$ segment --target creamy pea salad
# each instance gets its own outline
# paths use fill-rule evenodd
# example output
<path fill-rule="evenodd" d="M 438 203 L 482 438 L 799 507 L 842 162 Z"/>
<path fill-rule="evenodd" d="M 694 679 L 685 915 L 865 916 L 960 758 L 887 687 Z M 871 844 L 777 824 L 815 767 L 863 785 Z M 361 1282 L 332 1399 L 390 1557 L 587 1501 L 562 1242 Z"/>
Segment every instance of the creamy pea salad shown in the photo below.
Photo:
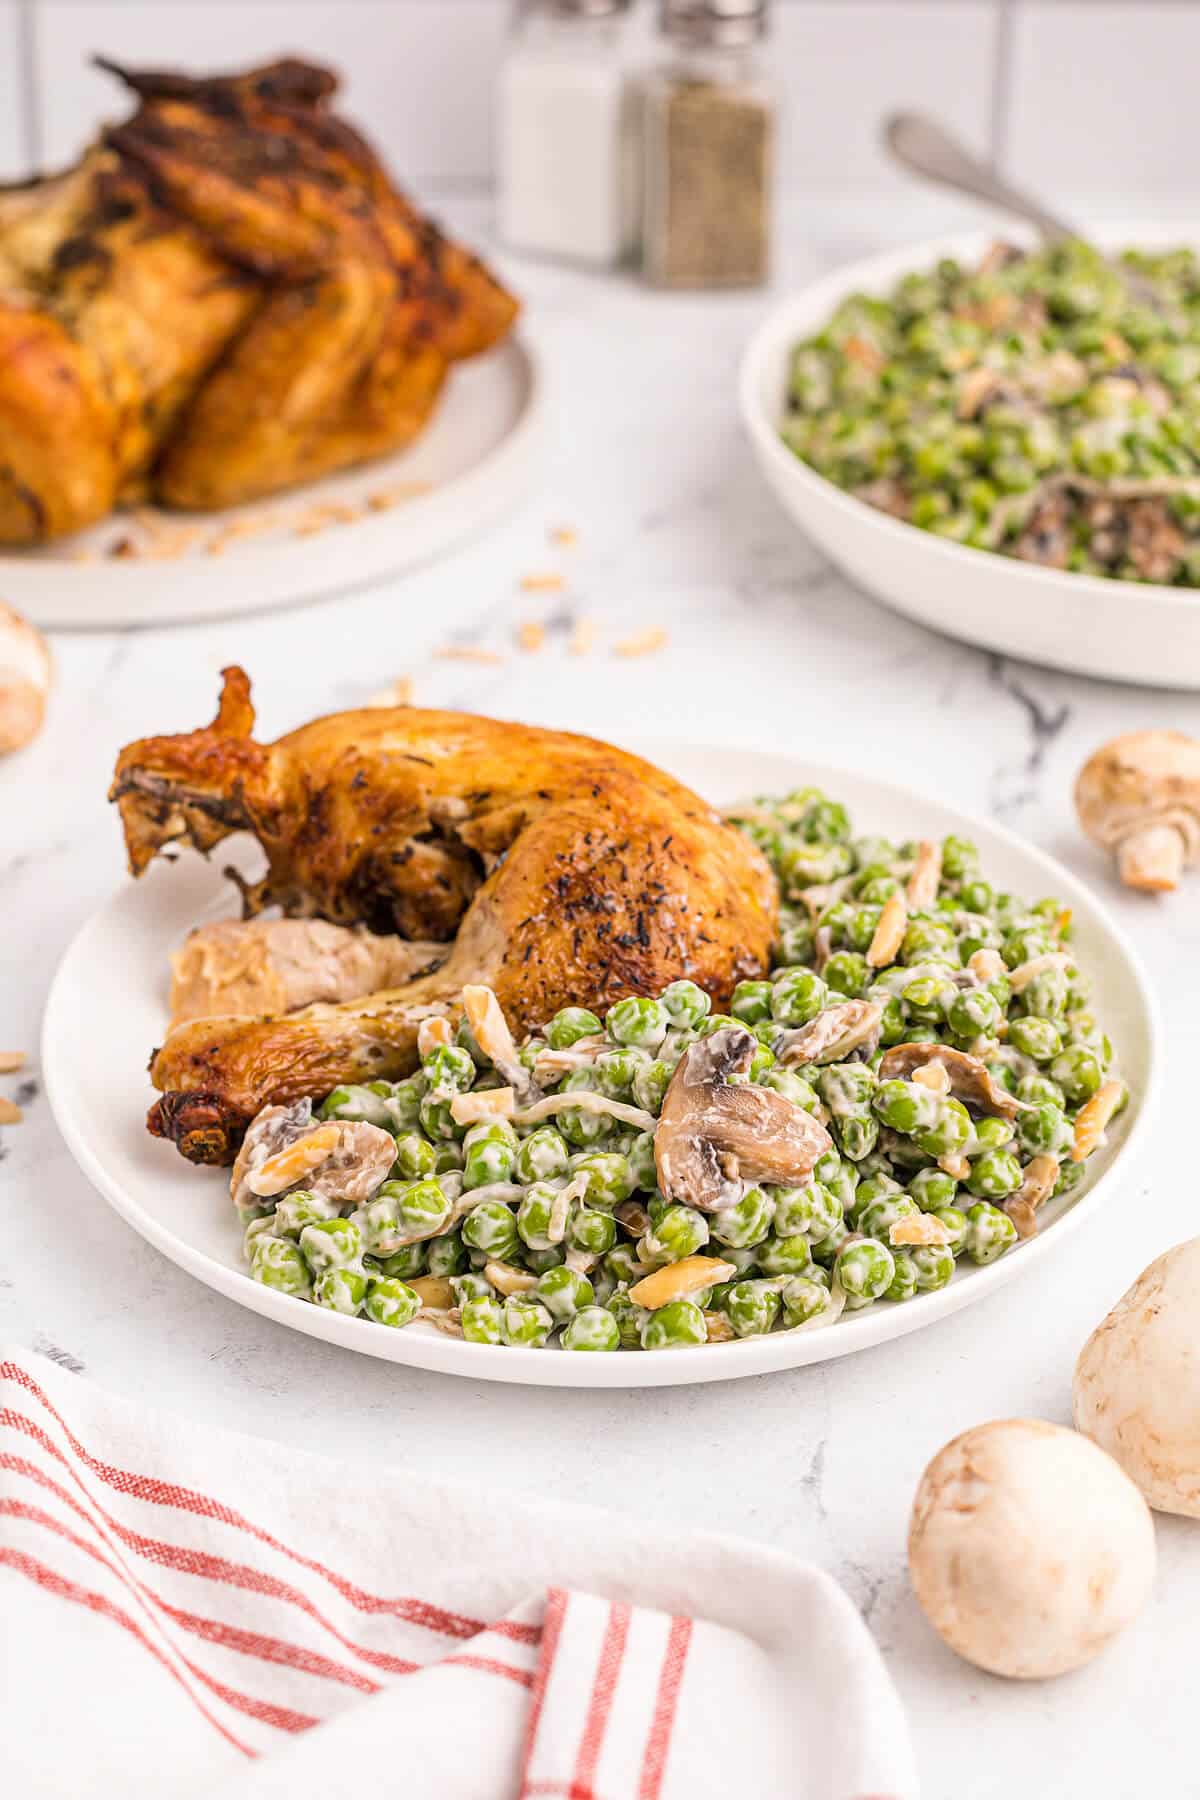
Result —
<path fill-rule="evenodd" d="M 831 1325 L 845 1312 L 906 1303 L 947 1285 L 958 1263 L 989 1264 L 1035 1233 L 1042 1203 L 1075 1187 L 1127 1094 L 1073 953 L 1070 913 L 1053 897 L 1029 902 L 994 888 L 980 871 L 975 846 L 958 837 L 901 844 L 854 835 L 845 808 L 812 789 L 730 812 L 768 857 L 781 884 L 781 926 L 772 974 L 738 984 L 725 1016 L 691 980 L 675 980 L 656 998 L 623 998 L 602 1017 L 568 1006 L 517 1047 L 490 989 L 467 989 L 461 1024 L 433 1015 L 420 1026 L 421 1068 L 405 1080 L 339 1088 L 319 1101 L 264 1108 L 249 1130 L 231 1182 L 253 1279 L 287 1294 L 394 1330 L 422 1318 L 473 1343 L 582 1351 L 663 1350 Z"/>
<path fill-rule="evenodd" d="M 975 269 L 949 259 L 903 278 L 885 298 L 855 293 L 842 302 L 822 330 L 795 347 L 782 438 L 794 452 L 826 478 L 877 508 L 950 540 L 1058 569 L 1188 587 L 1200 584 L 1200 262 L 1187 248 L 1154 254 L 1131 250 L 1114 259 L 1077 240 L 1025 251 L 997 244 Z"/>

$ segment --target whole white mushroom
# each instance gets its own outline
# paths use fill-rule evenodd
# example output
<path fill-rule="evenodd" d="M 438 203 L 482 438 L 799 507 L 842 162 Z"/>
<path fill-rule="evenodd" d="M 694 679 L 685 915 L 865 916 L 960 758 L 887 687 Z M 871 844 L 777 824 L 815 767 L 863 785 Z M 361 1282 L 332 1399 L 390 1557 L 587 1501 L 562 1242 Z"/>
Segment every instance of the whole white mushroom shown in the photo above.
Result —
<path fill-rule="evenodd" d="M 1156 1565 L 1152 1517 L 1138 1490 L 1114 1462 L 1084 1436 L 1040 1420 L 992 1421 L 969 1430 L 947 1444 L 928 1465 L 917 1490 L 909 1530 L 909 1565 L 918 1601 L 934 1629 L 962 1657 L 995 1674 L 1028 1679 L 1058 1675 L 1086 1663 L 1135 1617 L 1149 1593 Z"/>
<path fill-rule="evenodd" d="M 1073 1389 L 1073 1408 L 1076 1425 L 1119 1463 L 1154 1509 L 1200 1518 L 1200 1237 L 1171 1248 L 1149 1265 L 1087 1340 L 1076 1364 Z"/>

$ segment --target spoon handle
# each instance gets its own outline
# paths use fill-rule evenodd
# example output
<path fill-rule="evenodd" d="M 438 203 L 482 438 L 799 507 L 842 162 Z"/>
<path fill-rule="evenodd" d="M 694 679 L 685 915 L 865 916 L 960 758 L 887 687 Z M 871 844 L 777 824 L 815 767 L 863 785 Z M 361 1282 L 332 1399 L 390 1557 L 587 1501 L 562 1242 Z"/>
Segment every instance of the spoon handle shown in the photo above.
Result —
<path fill-rule="evenodd" d="M 1030 222 L 1047 242 L 1080 235 L 1075 228 L 1043 207 L 1039 202 L 1006 182 L 928 117 L 911 111 L 892 114 L 884 123 L 882 136 L 894 159 L 912 171 Z"/>

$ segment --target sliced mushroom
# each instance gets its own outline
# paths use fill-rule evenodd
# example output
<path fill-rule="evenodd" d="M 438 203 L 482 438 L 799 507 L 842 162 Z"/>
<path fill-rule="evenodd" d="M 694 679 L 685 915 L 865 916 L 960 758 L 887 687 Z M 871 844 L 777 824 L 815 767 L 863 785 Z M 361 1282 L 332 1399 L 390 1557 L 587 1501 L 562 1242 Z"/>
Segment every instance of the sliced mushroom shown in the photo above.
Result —
<path fill-rule="evenodd" d="M 747 1074 L 758 1044 L 750 1032 L 739 1026 L 728 1026 L 693 1044 L 679 1062 L 665 1096 L 655 1139 L 655 1156 L 660 1190 L 668 1198 L 710 1213 L 732 1205 L 741 1198 L 746 1181 L 763 1180 L 794 1186 L 805 1182 L 819 1158 L 831 1148 L 831 1139 L 822 1126 L 802 1109 L 774 1090 L 729 1078 Z"/>
<path fill-rule="evenodd" d="M 949 1079 L 951 1096 L 983 1112 L 1012 1120 L 1022 1108 L 1019 1101 L 996 1083 L 985 1065 L 974 1056 L 936 1043 L 905 1043 L 889 1049 L 881 1060 L 878 1072 L 881 1081 L 912 1078 L 917 1070 L 933 1065 L 942 1068 Z"/>
<path fill-rule="evenodd" d="M 1075 801 L 1079 821 L 1087 836 L 1117 856 L 1120 878 L 1126 885 L 1146 891 L 1172 891 L 1178 886 L 1183 869 L 1200 859 L 1200 742 L 1176 731 L 1155 730 L 1122 735 L 1095 752 L 1076 778 Z"/>
<path fill-rule="evenodd" d="M 648 1211 L 639 1200 L 629 1199 L 618 1204 L 614 1209 L 614 1216 L 624 1231 L 635 1240 L 640 1238 L 650 1229 L 651 1221 Z"/>
<path fill-rule="evenodd" d="M 1032 1159 L 1025 1169 L 1021 1187 L 1004 1202 L 1004 1210 L 1012 1220 L 1021 1238 L 1029 1238 L 1037 1234 L 1036 1211 L 1051 1195 L 1059 1177 L 1059 1161 L 1049 1154 L 1040 1154 Z"/>
<path fill-rule="evenodd" d="M 601 1053 L 613 1046 L 605 1036 L 589 1036 L 564 1049 L 547 1048 L 538 1052 L 534 1064 L 533 1075 L 540 1084 L 549 1086 L 569 1074 L 581 1068 L 593 1066 Z"/>
<path fill-rule="evenodd" d="M 783 1033 L 777 1044 L 776 1053 L 779 1061 L 786 1064 L 815 1064 L 838 1061 L 851 1051 L 867 1043 L 877 1034 L 882 1017 L 882 1008 L 877 1002 L 850 1000 L 825 1010 L 806 1025 Z"/>
<path fill-rule="evenodd" d="M 520 1094 L 527 1094 L 533 1085 L 531 1075 L 520 1060 L 510 1028 L 494 992 L 489 986 L 481 985 L 465 985 L 462 992 L 464 1010 L 476 1043 L 504 1080 Z"/>

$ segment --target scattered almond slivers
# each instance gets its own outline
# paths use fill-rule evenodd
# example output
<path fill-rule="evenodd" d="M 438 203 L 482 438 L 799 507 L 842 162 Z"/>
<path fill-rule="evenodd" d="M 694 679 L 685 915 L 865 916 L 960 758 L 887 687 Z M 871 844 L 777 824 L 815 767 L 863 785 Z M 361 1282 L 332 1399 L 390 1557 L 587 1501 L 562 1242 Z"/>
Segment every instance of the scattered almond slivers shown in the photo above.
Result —
<path fill-rule="evenodd" d="M 1124 1082 L 1113 1080 L 1103 1084 L 1097 1092 L 1081 1109 L 1076 1119 L 1070 1159 L 1076 1163 L 1083 1162 L 1103 1139 L 1105 1131 L 1125 1095 Z"/>
<path fill-rule="evenodd" d="M 518 642 L 521 649 L 527 652 L 538 652 L 544 648 L 546 636 L 545 625 L 539 621 L 530 620 L 522 623 L 518 630 Z"/>
<path fill-rule="evenodd" d="M 931 840 L 922 840 L 919 845 L 915 865 L 907 883 L 906 898 L 910 912 L 929 910 L 935 903 L 941 878 L 942 854 L 940 845 Z"/>
<path fill-rule="evenodd" d="M 945 1095 L 949 1093 L 951 1085 L 950 1077 L 946 1069 L 941 1064 L 930 1064 L 913 1070 L 912 1081 L 940 1095 Z"/>
<path fill-rule="evenodd" d="M 505 659 L 500 653 L 478 645 L 452 645 L 440 646 L 433 654 L 439 659 L 460 661 L 494 665 L 503 663 Z"/>
<path fill-rule="evenodd" d="M 267 1159 L 247 1174 L 246 1182 L 252 1193 L 260 1197 L 269 1197 L 279 1194 L 324 1162 L 339 1144 L 340 1126 L 333 1122 L 321 1125 Z"/>
<path fill-rule="evenodd" d="M 0 1097 L 0 1125 L 14 1125 L 20 1123 L 23 1117 L 22 1109 L 13 1102 L 4 1097 Z"/>
<path fill-rule="evenodd" d="M 397 484 L 391 487 L 372 491 L 366 495 L 366 508 L 373 512 L 385 511 L 430 491 L 430 483 L 423 481 L 413 481 Z"/>
<path fill-rule="evenodd" d="M 417 1295 L 423 1307 L 433 1311 L 448 1311 L 454 1304 L 454 1293 L 448 1278 L 437 1276 L 422 1276 L 410 1280 L 406 1283 Z"/>
<path fill-rule="evenodd" d="M 520 583 L 521 590 L 525 592 L 559 592 L 566 587 L 566 578 L 559 572 L 535 572 L 523 576 Z"/>
<path fill-rule="evenodd" d="M 567 548 L 573 547 L 577 544 L 579 535 L 575 527 L 565 526 L 558 526 L 551 529 L 548 535 L 550 543 L 558 547 Z"/>
<path fill-rule="evenodd" d="M 24 1067 L 26 1060 L 25 1053 L 20 1051 L 13 1051 L 9 1052 L 0 1052 L 0 1074 L 16 1073 Z"/>
<path fill-rule="evenodd" d="M 961 1155 L 946 1155 L 939 1158 L 937 1165 L 941 1170 L 957 1180 L 966 1180 L 970 1173 L 970 1164 L 967 1158 Z"/>
<path fill-rule="evenodd" d="M 512 1086 L 487 1090 L 456 1094 L 450 1104 L 451 1117 L 456 1124 L 471 1125 L 490 1118 L 510 1119 L 515 1109 L 515 1095 Z"/>
<path fill-rule="evenodd" d="M 635 1304 L 649 1310 L 656 1310 L 672 1301 L 731 1279 L 737 1275 L 736 1266 L 715 1258 L 693 1255 L 657 1270 L 645 1277 L 629 1290 L 629 1298 Z"/>
<path fill-rule="evenodd" d="M 617 641 L 613 646 L 613 655 L 625 658 L 635 658 L 653 653 L 665 647 L 668 642 L 668 635 L 665 629 L 658 627 L 653 627 L 642 632 Z"/>
<path fill-rule="evenodd" d="M 570 654 L 580 656 L 589 654 L 595 645 L 597 633 L 595 622 L 587 617 L 578 620 L 568 645 Z"/>
<path fill-rule="evenodd" d="M 967 966 L 981 984 L 985 984 L 1006 974 L 1006 966 L 998 951 L 990 948 L 981 948 L 973 953 L 969 959 Z"/>
<path fill-rule="evenodd" d="M 942 1221 L 927 1213 L 920 1213 L 914 1216 L 906 1216 L 894 1222 L 889 1231 L 889 1241 L 892 1246 L 923 1245 L 946 1245 L 952 1240 L 952 1233 Z"/>
<path fill-rule="evenodd" d="M 498 1259 L 490 1259 L 485 1263 L 484 1274 L 487 1281 L 500 1293 L 507 1296 L 531 1291 L 536 1285 L 537 1278 L 532 1273 Z"/>
<path fill-rule="evenodd" d="M 882 968 L 891 964 L 900 950 L 907 927 L 907 906 L 904 893 L 898 889 L 885 901 L 881 914 L 866 955 L 867 964 L 873 968 Z"/>
<path fill-rule="evenodd" d="M 453 1042 L 453 1031 L 448 1018 L 438 1016 L 422 1019 L 418 1027 L 417 1046 L 419 1055 L 424 1058 L 440 1047 L 449 1047 Z"/>

